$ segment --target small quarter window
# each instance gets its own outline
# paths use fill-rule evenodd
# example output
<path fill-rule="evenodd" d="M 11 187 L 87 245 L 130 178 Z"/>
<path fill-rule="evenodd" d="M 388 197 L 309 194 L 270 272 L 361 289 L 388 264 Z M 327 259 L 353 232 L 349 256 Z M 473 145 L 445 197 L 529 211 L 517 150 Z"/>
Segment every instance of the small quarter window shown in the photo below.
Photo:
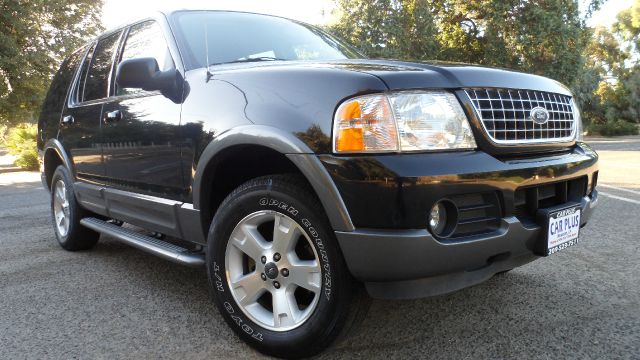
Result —
<path fill-rule="evenodd" d="M 81 66 L 78 72 L 78 74 L 71 97 L 70 102 L 75 104 L 82 101 L 82 96 L 84 89 L 84 85 L 86 77 L 93 53 L 95 49 L 95 43 L 90 46 L 90 47 L 86 53 L 86 55 L 83 59 Z"/>

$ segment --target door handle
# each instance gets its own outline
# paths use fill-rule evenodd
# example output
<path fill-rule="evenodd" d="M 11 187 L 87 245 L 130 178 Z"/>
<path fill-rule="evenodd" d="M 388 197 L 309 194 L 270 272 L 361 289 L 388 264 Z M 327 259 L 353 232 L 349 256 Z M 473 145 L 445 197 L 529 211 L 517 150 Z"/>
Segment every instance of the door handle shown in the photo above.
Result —
<path fill-rule="evenodd" d="M 63 117 L 61 122 L 64 124 L 72 124 L 74 123 L 74 119 L 73 116 L 69 115 L 67 115 Z"/>
<path fill-rule="evenodd" d="M 119 110 L 114 110 L 116 111 L 107 112 L 104 117 L 105 124 L 106 123 L 108 123 L 116 121 L 120 121 L 122 118 L 122 112 Z"/>

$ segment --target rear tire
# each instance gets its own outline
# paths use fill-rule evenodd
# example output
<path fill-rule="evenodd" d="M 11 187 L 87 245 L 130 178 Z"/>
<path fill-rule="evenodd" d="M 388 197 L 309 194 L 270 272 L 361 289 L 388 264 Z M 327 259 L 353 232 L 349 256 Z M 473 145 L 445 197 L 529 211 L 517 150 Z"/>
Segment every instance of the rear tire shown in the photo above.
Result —
<path fill-rule="evenodd" d="M 337 337 L 345 325 L 354 304 L 358 304 L 361 293 L 351 277 L 342 256 L 337 241 L 318 200 L 299 177 L 291 175 L 273 175 L 250 180 L 233 191 L 223 202 L 213 220 L 208 236 L 207 267 L 211 292 L 215 303 L 226 321 L 243 340 L 262 353 L 276 357 L 295 358 L 312 356 L 327 348 Z"/>
<path fill-rule="evenodd" d="M 75 198 L 72 178 L 66 167 L 59 165 L 53 175 L 51 185 L 51 200 L 52 218 L 56 237 L 61 247 L 69 251 L 74 251 L 90 249 L 96 244 L 99 238 L 99 233 L 84 227 L 80 225 L 80 221 L 83 217 L 90 216 L 89 212 L 80 207 Z"/>

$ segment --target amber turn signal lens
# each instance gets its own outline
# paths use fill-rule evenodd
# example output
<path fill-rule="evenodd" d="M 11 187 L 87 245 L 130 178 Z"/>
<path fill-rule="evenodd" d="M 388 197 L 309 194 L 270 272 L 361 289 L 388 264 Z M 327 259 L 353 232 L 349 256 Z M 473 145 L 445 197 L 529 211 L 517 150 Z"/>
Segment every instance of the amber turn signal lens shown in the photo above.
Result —
<path fill-rule="evenodd" d="M 368 152 L 379 151 L 398 151 L 397 130 L 390 106 L 386 96 L 379 94 L 362 96 L 345 102 L 337 109 L 334 121 L 334 150 L 338 153 Z"/>
<path fill-rule="evenodd" d="M 360 128 L 344 128 L 339 130 L 339 132 L 336 143 L 336 150 L 344 152 L 349 151 L 359 151 L 364 150 L 364 145 L 363 130 L 360 126 Z"/>
<path fill-rule="evenodd" d="M 336 131 L 336 141 L 335 146 L 337 151 L 344 152 L 360 151 L 364 149 L 364 144 L 363 131 L 361 121 L 361 112 L 360 103 L 356 100 L 352 100 L 342 105 L 338 110 L 336 117 L 338 124 Z"/>

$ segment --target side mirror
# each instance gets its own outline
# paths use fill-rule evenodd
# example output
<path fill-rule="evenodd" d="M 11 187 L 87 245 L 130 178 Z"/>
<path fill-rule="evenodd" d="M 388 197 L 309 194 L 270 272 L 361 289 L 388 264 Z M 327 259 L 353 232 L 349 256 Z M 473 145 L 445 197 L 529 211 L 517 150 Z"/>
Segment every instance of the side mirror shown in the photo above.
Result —
<path fill-rule="evenodd" d="M 116 84 L 122 88 L 139 88 L 148 91 L 152 91 L 159 90 L 164 95 L 172 100 L 176 101 L 179 96 L 179 88 L 180 78 L 179 73 L 175 70 L 160 71 L 156 59 L 151 57 L 135 58 L 122 61 L 118 66 L 116 73 Z"/>

